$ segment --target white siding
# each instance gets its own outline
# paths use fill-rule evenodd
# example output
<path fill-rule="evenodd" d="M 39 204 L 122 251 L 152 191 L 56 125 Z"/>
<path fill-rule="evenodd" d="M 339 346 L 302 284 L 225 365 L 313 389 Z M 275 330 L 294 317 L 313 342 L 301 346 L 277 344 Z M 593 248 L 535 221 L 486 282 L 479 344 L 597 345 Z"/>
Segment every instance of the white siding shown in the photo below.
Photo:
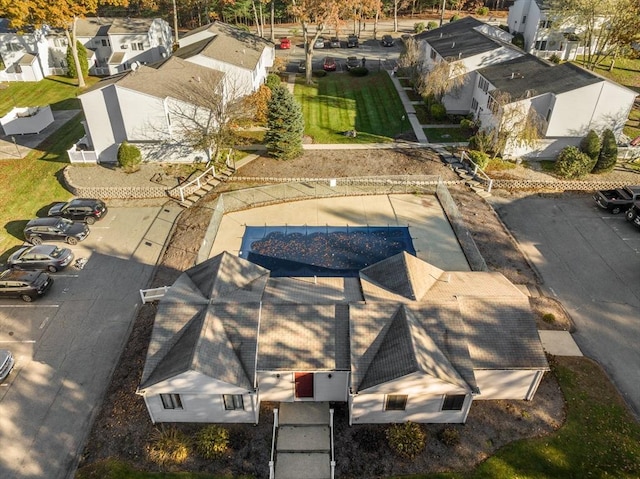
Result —
<path fill-rule="evenodd" d="M 257 374 L 258 388 L 260 393 L 260 399 L 265 401 L 286 402 L 291 402 L 296 401 L 295 394 L 295 371 L 259 371 Z M 314 396 L 313 400 L 317 402 L 328 401 L 347 401 L 348 393 L 349 371 L 323 371 L 314 373 Z"/>
<path fill-rule="evenodd" d="M 129 141 L 157 141 L 162 140 L 168 137 L 167 113 L 162 99 L 124 88 L 117 87 L 117 94 L 122 115 L 122 119 L 126 133 L 126 139 Z"/>
<path fill-rule="evenodd" d="M 79 96 L 81 103 L 93 148 L 98 157 L 99 161 L 108 162 L 115 162 L 117 158 L 117 149 L 120 143 L 126 139 L 124 127 L 117 98 L 116 88 L 112 85 L 99 90 L 92 91 Z"/>
<path fill-rule="evenodd" d="M 254 71 L 246 68 L 242 68 L 201 55 L 197 55 L 187 59 L 187 61 L 215 70 L 220 71 L 225 73 L 224 79 L 225 85 L 225 90 L 232 98 L 236 98 L 242 96 L 252 93 L 258 87 L 254 87 Z"/>
<path fill-rule="evenodd" d="M 532 398 L 539 381 L 538 370 L 474 370 L 480 393 L 476 398 L 478 400 L 516 399 L 517 400 Z"/>

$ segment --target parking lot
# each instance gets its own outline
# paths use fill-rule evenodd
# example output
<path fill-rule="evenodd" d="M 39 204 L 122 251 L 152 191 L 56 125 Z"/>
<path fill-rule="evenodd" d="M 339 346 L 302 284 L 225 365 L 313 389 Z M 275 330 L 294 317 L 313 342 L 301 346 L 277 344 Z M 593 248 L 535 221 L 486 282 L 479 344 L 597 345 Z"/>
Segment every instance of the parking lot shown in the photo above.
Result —
<path fill-rule="evenodd" d="M 179 209 L 173 205 L 169 207 L 111 208 L 106 218 L 90 227 L 91 233 L 86 240 L 71 248 L 77 257 L 88 260 L 82 270 L 72 266 L 52 275 L 55 283 L 45 296 L 31 303 L 7 299 L 0 300 L 0 347 L 10 349 L 16 358 L 14 371 L 0 388 L 0 450 L 0 475 L 3 479 L 16 478 L 65 478 L 77 460 L 95 410 L 100 402 L 140 304 L 139 288 L 145 288 Z"/>
<path fill-rule="evenodd" d="M 525 253 L 542 274 L 548 292 L 561 300 L 576 324 L 574 338 L 584 354 L 597 360 L 605 369 L 636 414 L 640 417 L 640 324 L 640 231 L 626 221 L 622 214 L 613 215 L 598 208 L 589 194 L 576 194 L 550 198 L 534 196 L 516 199 L 495 198 L 491 200 Z"/>

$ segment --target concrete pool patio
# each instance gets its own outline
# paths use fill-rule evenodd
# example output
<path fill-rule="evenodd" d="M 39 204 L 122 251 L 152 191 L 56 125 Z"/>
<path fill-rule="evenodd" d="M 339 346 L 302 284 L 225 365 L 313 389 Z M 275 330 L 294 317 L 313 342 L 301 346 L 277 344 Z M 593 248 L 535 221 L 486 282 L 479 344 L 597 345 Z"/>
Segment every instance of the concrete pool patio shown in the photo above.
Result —
<path fill-rule="evenodd" d="M 238 257 L 246 226 L 403 226 L 408 227 L 416 252 L 416 256 L 442 269 L 454 271 L 470 271 L 469 265 L 452 228 L 438 200 L 435 195 L 387 194 L 388 195 L 335 197 L 295 201 L 229 213 L 224 215 L 211 249 L 209 258 L 226 251 Z"/>

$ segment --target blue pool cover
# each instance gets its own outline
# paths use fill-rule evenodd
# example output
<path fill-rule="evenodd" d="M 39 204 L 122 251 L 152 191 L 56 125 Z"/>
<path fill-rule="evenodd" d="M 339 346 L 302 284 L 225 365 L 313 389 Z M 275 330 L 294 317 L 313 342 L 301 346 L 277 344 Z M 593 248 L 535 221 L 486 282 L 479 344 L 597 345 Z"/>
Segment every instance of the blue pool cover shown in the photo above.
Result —
<path fill-rule="evenodd" d="M 259 227 L 247 226 L 242 241 L 240 256 L 271 271 L 271 277 L 296 276 L 300 277 L 319 276 L 342 277 L 357 277 L 359 270 L 403 251 L 415 255 L 415 250 L 407 227 L 306 227 L 279 226 Z"/>

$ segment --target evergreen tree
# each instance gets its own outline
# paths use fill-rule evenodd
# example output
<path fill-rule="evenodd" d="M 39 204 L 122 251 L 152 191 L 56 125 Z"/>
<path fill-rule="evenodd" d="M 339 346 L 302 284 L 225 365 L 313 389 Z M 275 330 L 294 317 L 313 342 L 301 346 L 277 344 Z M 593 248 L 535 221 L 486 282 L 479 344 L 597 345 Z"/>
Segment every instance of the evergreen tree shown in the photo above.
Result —
<path fill-rule="evenodd" d="M 85 78 L 88 76 L 88 66 L 87 51 L 84 45 L 78 40 L 77 45 L 78 56 L 82 73 L 82 77 Z M 66 55 L 66 60 L 68 67 L 68 71 L 67 76 L 71 78 L 78 78 L 75 62 L 73 58 L 72 48 L 68 45 Z"/>
<path fill-rule="evenodd" d="M 580 145 L 580 150 L 587 155 L 593 160 L 595 161 L 598 159 L 601 147 L 600 139 L 598 135 L 594 130 L 590 130 L 586 136 L 581 140 Z"/>
<path fill-rule="evenodd" d="M 268 130 L 265 136 L 265 142 L 268 152 L 276 158 L 283 159 L 291 159 L 300 155 L 302 151 L 302 138 L 304 130 L 304 121 L 301 106 L 284 85 L 279 85 L 273 88 L 271 98 L 268 103 L 267 126 Z"/>
<path fill-rule="evenodd" d="M 587 175 L 593 168 L 595 161 L 577 148 L 573 146 L 567 146 L 558 155 L 555 166 L 555 171 L 558 176 L 568 179 L 576 179 Z"/>
<path fill-rule="evenodd" d="M 592 172 L 595 173 L 605 173 L 611 171 L 616 164 L 618 151 L 616 140 L 614 134 L 610 129 L 605 129 L 602 135 L 602 145 L 597 162 Z"/>

